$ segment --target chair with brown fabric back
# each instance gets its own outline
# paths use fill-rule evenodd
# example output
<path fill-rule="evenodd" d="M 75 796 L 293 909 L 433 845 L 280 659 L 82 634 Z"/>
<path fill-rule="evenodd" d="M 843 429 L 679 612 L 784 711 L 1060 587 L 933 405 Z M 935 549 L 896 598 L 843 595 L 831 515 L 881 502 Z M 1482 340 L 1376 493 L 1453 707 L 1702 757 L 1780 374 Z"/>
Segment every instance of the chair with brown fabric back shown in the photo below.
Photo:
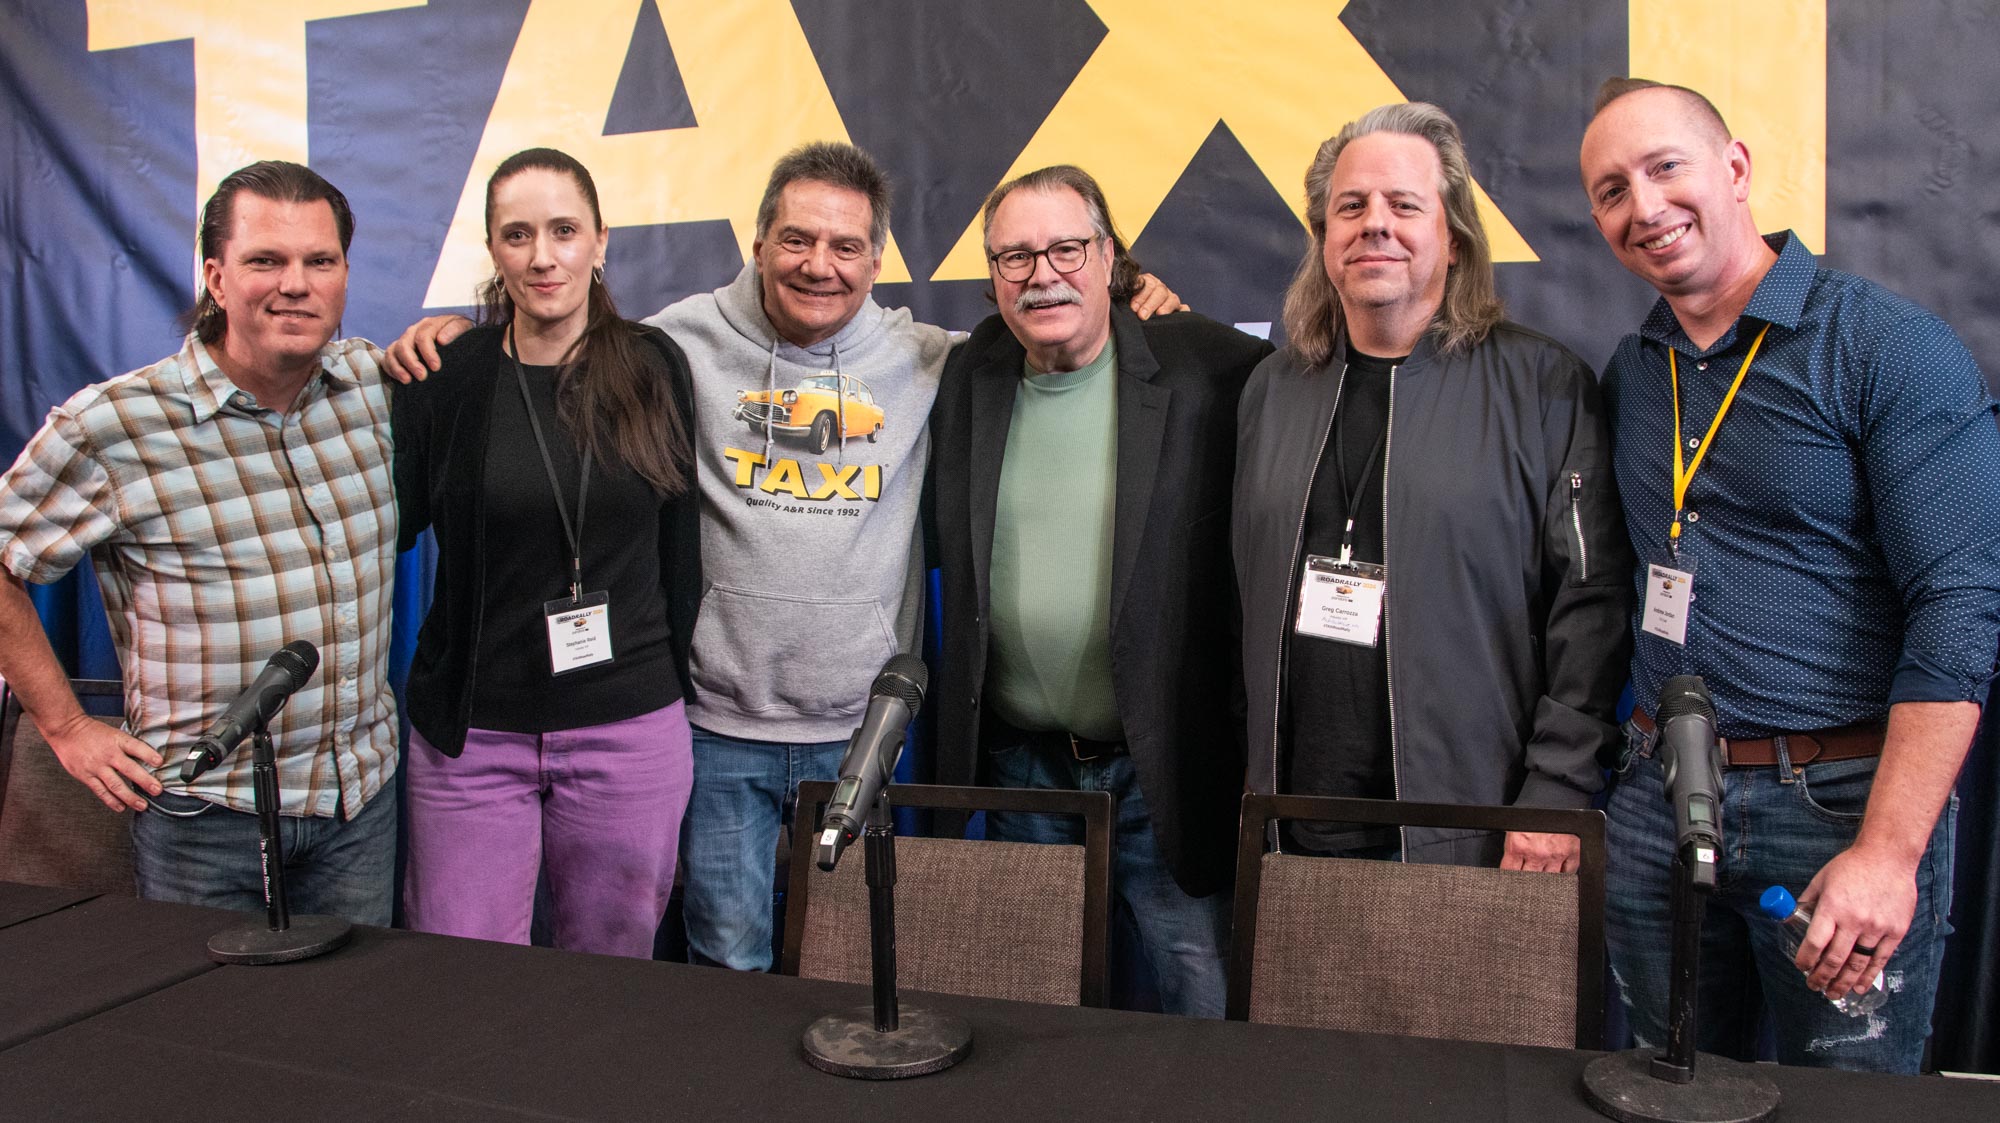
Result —
<path fill-rule="evenodd" d="M 1232 1019 L 1427 1037 L 1580 1048 L 1602 1048 L 1604 985 L 1604 818 L 1600 812 L 1449 805 L 1324 797 L 1246 795 L 1240 825 L 1228 1016 Z M 1580 869 L 1571 875 L 1265 852 L 1272 821 L 1308 821 L 1571 834 L 1581 839 Z"/>
<path fill-rule="evenodd" d="M 895 903 L 898 982 L 900 988 L 1067 1005 L 1103 1006 L 1107 997 L 1112 804 L 1108 793 L 893 784 L 887 791 L 894 807 L 966 812 L 995 810 L 1074 815 L 1085 821 L 1084 845 L 1045 845 L 948 838 L 897 837 Z M 781 968 L 784 974 L 867 984 L 871 981 L 869 899 L 860 840 L 831 875 L 818 870 L 812 853 L 818 830 L 794 829 Z M 799 784 L 799 826 L 817 826 L 835 785 L 812 780 Z"/>
<path fill-rule="evenodd" d="M 129 814 L 114 814 L 64 770 L 33 720 L 23 710 L 17 693 L 0 685 L 0 880 L 29 884 L 84 889 L 129 896 L 135 894 Z M 71 687 L 88 708 L 98 699 L 123 700 L 122 684 L 115 680 L 71 680 Z M 96 719 L 116 727 L 122 719 L 99 715 Z"/>

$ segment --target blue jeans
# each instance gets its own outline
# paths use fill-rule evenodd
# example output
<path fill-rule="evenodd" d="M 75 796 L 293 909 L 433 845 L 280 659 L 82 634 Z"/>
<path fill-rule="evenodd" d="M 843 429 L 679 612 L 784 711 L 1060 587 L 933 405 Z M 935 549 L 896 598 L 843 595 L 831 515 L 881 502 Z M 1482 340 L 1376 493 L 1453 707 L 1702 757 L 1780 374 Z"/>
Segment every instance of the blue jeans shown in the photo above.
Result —
<path fill-rule="evenodd" d="M 1725 844 L 1718 860 L 1718 888 L 1705 909 L 1697 1000 L 1698 1048 L 1742 1060 L 1754 1059 L 1759 1014 L 1767 1004 L 1775 1024 L 1778 1059 L 1785 1064 L 1915 1073 L 1922 1063 L 1949 922 L 1956 808 L 1955 795 L 1938 821 L 1916 873 L 1918 899 L 1910 928 L 1884 975 L 1889 998 L 1877 1012 L 1851 1019 L 1809 988 L 1782 945 L 1780 927 L 1760 915 L 1757 898 L 1772 884 L 1800 894 L 1827 861 L 1853 843 L 1879 761 L 1873 758 L 1791 766 L 1781 746 L 1775 766 L 1724 768 L 1721 817 Z M 1675 830 L 1660 763 L 1652 757 L 1653 737 L 1627 724 L 1632 760 L 1616 782 L 1608 810 L 1607 934 L 1612 965 L 1636 1039 L 1647 1048 L 1665 1045 L 1671 945 L 1671 883 Z"/>
<path fill-rule="evenodd" d="M 183 795 L 165 793 L 147 798 L 169 812 L 200 812 L 184 819 L 149 810 L 135 815 L 132 830 L 137 888 L 142 898 L 248 911 L 264 911 L 257 816 Z M 386 926 L 391 922 L 397 838 L 397 787 L 392 778 L 353 818 L 280 816 L 278 838 L 283 861 L 287 907 L 292 914 L 331 914 L 359 924 Z"/>
<path fill-rule="evenodd" d="M 847 743 L 843 741 L 806 744 L 772 743 L 725 736 L 693 726 L 693 789 L 681 827 L 680 858 L 684 876 L 683 911 L 692 961 L 742 970 L 768 971 L 772 964 L 774 858 L 784 811 L 800 780 L 834 780 Z"/>
<path fill-rule="evenodd" d="M 1168 1013 L 1219 1018 L 1225 1014 L 1227 982 L 1225 958 L 1232 902 L 1227 891 L 1196 899 L 1181 889 L 1163 860 L 1131 760 L 1124 755 L 1079 762 L 1073 758 L 1066 734 L 1012 733 L 1010 743 L 987 743 L 990 779 L 994 786 L 1108 792 L 1114 797 L 1116 815 L 1113 866 L 1113 891 L 1129 908 L 1139 933 L 1140 949 L 1157 979 L 1161 1008 Z M 989 839 L 1014 842 L 1080 844 L 1083 840 L 1083 822 L 1075 816 L 988 812 L 986 834 Z"/>

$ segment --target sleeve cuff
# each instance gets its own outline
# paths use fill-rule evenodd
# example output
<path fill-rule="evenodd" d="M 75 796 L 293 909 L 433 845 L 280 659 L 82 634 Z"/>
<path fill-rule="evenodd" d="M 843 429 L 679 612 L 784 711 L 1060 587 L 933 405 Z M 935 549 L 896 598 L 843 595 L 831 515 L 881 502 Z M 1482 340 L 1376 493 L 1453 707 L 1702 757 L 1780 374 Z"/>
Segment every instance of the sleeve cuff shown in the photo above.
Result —
<path fill-rule="evenodd" d="M 1983 707 L 1994 675 L 1989 667 L 1984 674 L 1967 676 L 1946 671 L 1920 655 L 1906 650 L 1894 673 L 1888 700 L 1890 705 L 1906 702 L 1972 702 Z"/>
<path fill-rule="evenodd" d="M 1514 806 L 1560 809 L 1587 809 L 1592 805 L 1593 795 L 1540 773 L 1530 772 L 1525 779 L 1520 792 L 1514 802 Z"/>

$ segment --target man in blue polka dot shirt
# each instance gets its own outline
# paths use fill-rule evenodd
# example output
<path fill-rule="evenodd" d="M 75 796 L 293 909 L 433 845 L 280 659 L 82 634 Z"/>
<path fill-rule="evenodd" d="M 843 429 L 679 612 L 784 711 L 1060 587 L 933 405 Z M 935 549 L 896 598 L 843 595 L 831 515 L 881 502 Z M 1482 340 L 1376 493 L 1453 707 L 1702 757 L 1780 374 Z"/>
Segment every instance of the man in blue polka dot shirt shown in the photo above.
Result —
<path fill-rule="evenodd" d="M 1653 749 L 1659 688 L 1673 674 L 1703 675 L 1714 699 L 1725 758 L 1719 886 L 1704 919 L 1698 1047 L 1747 1060 L 1753 1052 L 1758 1009 L 1770 1005 L 1781 1062 L 1913 1072 L 1922 1063 L 1950 907 L 1955 782 L 1992 679 L 2000 624 L 2000 431 L 1982 373 L 1952 331 L 1937 317 L 1868 281 L 1820 266 L 1793 233 L 1760 237 L 1750 214 L 1751 155 L 1705 98 L 1684 88 L 1616 78 L 1606 83 L 1581 148 L 1581 172 L 1595 222 L 1617 258 L 1662 294 L 1638 332 L 1623 339 L 1605 374 L 1616 437 L 1615 472 L 1639 566 L 1632 669 L 1637 708 L 1627 729 L 1630 752 L 1611 800 L 1608 920 L 1613 967 L 1641 1044 L 1664 1044 L 1674 823 Z M 1796 960 L 1755 906 L 1767 886 L 1786 885 L 1815 917 Z M 1851 1019 L 1827 1001 L 1872 984 L 1890 992 L 1878 1011 Z"/>

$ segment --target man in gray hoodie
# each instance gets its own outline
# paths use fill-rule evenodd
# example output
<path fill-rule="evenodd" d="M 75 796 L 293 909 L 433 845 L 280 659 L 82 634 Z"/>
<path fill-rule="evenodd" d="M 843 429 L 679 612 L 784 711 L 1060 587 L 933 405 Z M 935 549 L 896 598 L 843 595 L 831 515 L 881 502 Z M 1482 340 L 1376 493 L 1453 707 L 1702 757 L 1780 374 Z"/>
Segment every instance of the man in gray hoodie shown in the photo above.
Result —
<path fill-rule="evenodd" d="M 648 319 L 683 347 L 694 375 L 705 589 L 692 653 L 694 784 L 680 842 L 687 935 L 695 961 L 759 971 L 771 967 L 773 858 L 785 804 L 801 779 L 834 779 L 849 735 L 865 712 L 869 685 L 890 654 L 917 649 L 923 575 L 918 509 L 929 448 L 927 421 L 952 336 L 871 299 L 891 218 L 888 180 L 870 156 L 853 145 L 821 141 L 796 148 L 775 164 L 759 210 L 752 259 L 728 286 L 681 300 Z M 467 321 L 451 316 L 422 320 L 392 346 L 385 366 L 417 374 Z M 1151 283 L 1134 300 L 1144 312 L 1179 301 Z"/>

